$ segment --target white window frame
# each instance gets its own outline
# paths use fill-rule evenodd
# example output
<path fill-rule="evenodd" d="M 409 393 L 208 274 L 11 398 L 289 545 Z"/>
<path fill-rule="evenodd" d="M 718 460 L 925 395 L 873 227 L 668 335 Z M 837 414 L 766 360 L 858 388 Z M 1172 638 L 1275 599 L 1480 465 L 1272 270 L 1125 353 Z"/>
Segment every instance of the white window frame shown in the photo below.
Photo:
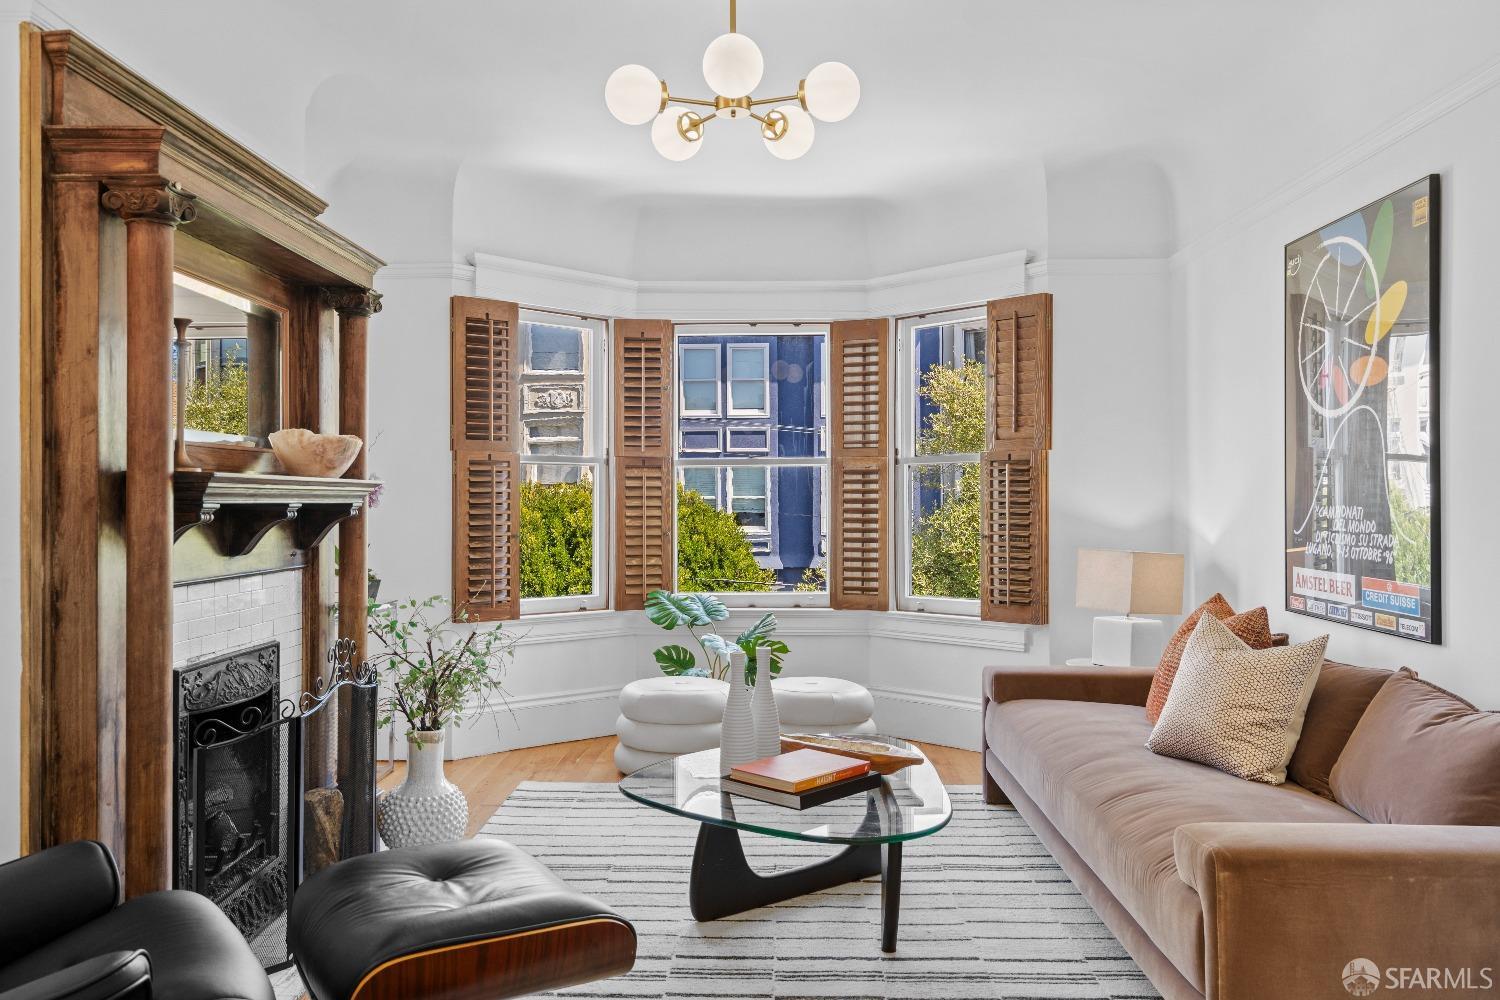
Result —
<path fill-rule="evenodd" d="M 727 344 L 726 349 L 724 374 L 726 413 L 732 417 L 759 416 L 769 416 L 771 403 L 769 349 L 768 345 L 758 344 L 739 345 Z M 754 377 L 735 378 L 733 357 L 736 352 L 752 352 L 760 353 L 761 373 L 759 380 L 762 390 L 763 406 L 756 408 L 735 408 L 733 388 L 736 382 L 756 382 Z"/>
<path fill-rule="evenodd" d="M 820 454 L 787 458 L 772 457 L 762 453 L 733 453 L 726 450 L 718 457 L 685 458 L 679 453 L 674 456 L 674 468 L 709 467 L 731 469 L 737 465 L 765 466 L 768 470 L 780 467 L 801 467 L 821 470 L 823 509 L 823 537 L 814 541 L 814 548 L 824 549 L 814 557 L 821 557 L 826 574 L 830 523 L 829 493 L 832 481 L 831 458 L 825 450 Z M 678 324 L 673 331 L 679 340 L 679 363 L 681 347 L 706 347 L 718 345 L 682 345 L 679 338 L 701 336 L 768 335 L 823 336 L 823 349 L 819 364 L 823 374 L 822 397 L 824 404 L 820 411 L 825 423 L 829 419 L 826 405 L 830 330 L 829 323 L 820 321 L 803 323 L 722 323 Z M 780 609 L 793 608 L 828 608 L 829 596 L 827 589 L 814 593 L 790 591 L 772 592 L 727 592 L 714 594 L 720 601 L 730 608 Z M 767 501 L 768 526 L 775 513 L 769 495 Z M 685 413 L 678 409 L 679 429 L 681 418 L 710 415 Z M 727 510 L 730 484 L 723 485 Z M 767 491 L 772 491 L 772 476 L 767 472 Z M 721 384 L 726 384 L 725 373 L 721 367 Z M 769 409 L 770 397 L 768 384 L 766 398 Z M 767 350 L 767 375 L 769 379 L 769 354 Z M 675 579 L 676 555 L 674 551 L 673 562 Z M 749 529 L 757 537 L 761 537 L 756 529 Z M 676 377 L 681 382 L 680 365 Z M 769 416 L 769 410 L 757 415 Z M 719 478 L 732 480 L 732 475 Z"/>
<path fill-rule="evenodd" d="M 938 465 L 962 465 L 979 463 L 982 455 L 974 453 L 917 456 L 916 449 L 917 374 L 914 335 L 917 329 L 971 322 L 987 323 L 984 306 L 980 305 L 899 319 L 897 325 L 897 363 L 893 366 L 895 378 L 896 460 L 896 493 L 893 504 L 895 519 L 895 589 L 897 610 L 979 617 L 980 600 L 972 599 L 915 595 L 911 592 L 912 496 L 917 468 Z"/>
<path fill-rule="evenodd" d="M 723 357 L 718 344 L 711 345 L 679 345 L 677 352 L 678 411 L 681 416 L 720 417 L 722 413 L 724 402 L 724 380 Z M 684 357 L 690 351 L 712 352 L 714 359 L 714 376 L 712 380 L 715 393 L 715 407 L 709 410 L 689 409 L 686 403 L 686 387 L 688 382 L 701 383 L 710 380 L 694 378 L 690 380 L 684 377 L 685 370 Z"/>
<path fill-rule="evenodd" d="M 687 428 L 679 427 L 679 451 L 692 454 L 711 454 L 716 455 L 723 451 L 724 441 L 719 428 Z M 689 433 L 698 434 L 712 434 L 715 438 L 715 445 L 710 448 L 690 448 L 686 446 L 684 435 Z"/>
<path fill-rule="evenodd" d="M 612 485 L 608 456 L 611 410 L 605 375 L 609 372 L 608 346 L 612 324 L 608 320 L 521 308 L 518 319 L 520 324 L 534 322 L 549 325 L 574 327 L 584 331 L 582 369 L 585 412 L 583 417 L 586 442 L 585 454 L 576 456 L 526 454 L 527 440 L 522 435 L 520 460 L 524 480 L 525 466 L 579 466 L 591 471 L 593 478 L 593 543 L 592 592 L 585 595 L 522 598 L 519 603 L 522 617 L 545 614 L 601 610 L 608 607 L 610 590 L 609 561 L 612 526 L 610 518 Z M 548 371 L 549 376 L 581 373 Z M 526 350 L 522 355 L 529 366 L 529 339 Z"/>
<path fill-rule="evenodd" d="M 746 426 L 731 426 L 726 429 L 726 436 L 722 443 L 722 451 L 731 454 L 759 455 L 768 456 L 771 444 L 770 439 L 771 429 L 769 425 L 748 425 Z M 750 432 L 761 433 L 765 435 L 765 444 L 759 448 L 740 448 L 732 446 L 733 437 L 736 432 Z"/>
<path fill-rule="evenodd" d="M 773 476 L 771 467 L 756 463 L 739 463 L 739 467 L 761 471 L 763 478 L 763 493 L 739 495 L 735 490 L 735 467 L 729 468 L 725 480 L 726 511 L 734 514 L 734 502 L 737 498 L 758 499 L 764 501 L 765 527 L 741 526 L 741 530 L 749 535 L 760 536 L 767 536 L 771 535 L 770 524 L 773 515 L 770 500 Z"/>

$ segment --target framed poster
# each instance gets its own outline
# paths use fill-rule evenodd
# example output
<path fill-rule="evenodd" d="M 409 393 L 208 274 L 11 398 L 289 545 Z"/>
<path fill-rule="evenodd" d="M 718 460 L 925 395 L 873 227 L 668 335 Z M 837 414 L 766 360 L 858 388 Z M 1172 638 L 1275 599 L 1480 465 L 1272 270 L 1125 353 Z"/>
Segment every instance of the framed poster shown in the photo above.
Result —
<path fill-rule="evenodd" d="M 1285 572 L 1286 610 L 1428 643 L 1441 642 L 1441 596 L 1439 572 L 1439 176 L 1432 175 L 1288 244 L 1285 249 Z"/>

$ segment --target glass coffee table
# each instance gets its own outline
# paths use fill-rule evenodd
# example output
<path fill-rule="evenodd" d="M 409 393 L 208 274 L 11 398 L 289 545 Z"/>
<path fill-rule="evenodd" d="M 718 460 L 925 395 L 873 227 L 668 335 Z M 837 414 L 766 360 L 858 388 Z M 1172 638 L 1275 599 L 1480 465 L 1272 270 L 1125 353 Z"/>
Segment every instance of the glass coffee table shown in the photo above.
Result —
<path fill-rule="evenodd" d="M 936 833 L 951 820 L 951 803 L 934 766 L 927 759 L 883 779 L 881 787 L 801 811 L 719 791 L 719 752 L 716 748 L 652 764 L 621 779 L 620 792 L 635 801 L 700 823 L 690 876 L 689 903 L 694 919 L 708 921 L 879 874 L 882 880 L 882 951 L 895 951 L 898 925 L 903 842 Z M 846 849 L 830 859 L 786 872 L 762 875 L 751 869 L 740 841 L 745 833 L 816 843 L 846 845 Z M 888 737 L 861 737 L 920 753 L 911 743 Z"/>

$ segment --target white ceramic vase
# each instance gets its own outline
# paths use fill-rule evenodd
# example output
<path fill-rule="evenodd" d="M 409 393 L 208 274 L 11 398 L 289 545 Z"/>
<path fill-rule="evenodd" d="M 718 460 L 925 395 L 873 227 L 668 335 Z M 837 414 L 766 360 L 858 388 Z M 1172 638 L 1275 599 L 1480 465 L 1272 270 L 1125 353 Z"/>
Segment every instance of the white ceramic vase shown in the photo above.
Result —
<path fill-rule="evenodd" d="M 465 836 L 468 822 L 468 804 L 463 792 L 447 780 L 444 773 L 443 731 L 414 731 L 408 733 L 407 773 L 402 785 L 380 797 L 377 808 L 377 826 L 381 839 L 388 848 L 396 848 L 459 840 Z"/>
<path fill-rule="evenodd" d="M 746 656 L 742 650 L 735 648 L 730 652 L 730 687 L 721 724 L 720 776 L 727 776 L 733 767 L 759 759 L 756 749 L 753 710 L 750 690 L 746 681 Z"/>
<path fill-rule="evenodd" d="M 776 755 L 781 752 L 779 714 L 772 685 L 771 650 L 759 646 L 756 650 L 756 679 L 752 701 L 757 759 Z"/>

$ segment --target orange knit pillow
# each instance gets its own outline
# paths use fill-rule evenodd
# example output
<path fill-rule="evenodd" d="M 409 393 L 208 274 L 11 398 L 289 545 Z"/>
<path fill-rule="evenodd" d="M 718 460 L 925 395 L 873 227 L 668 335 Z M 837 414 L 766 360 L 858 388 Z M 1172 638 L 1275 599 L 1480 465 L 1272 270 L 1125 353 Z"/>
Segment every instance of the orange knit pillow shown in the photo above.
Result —
<path fill-rule="evenodd" d="M 1146 705 L 1147 720 L 1154 725 L 1161 715 L 1186 646 L 1203 614 L 1208 613 L 1220 620 L 1240 639 L 1253 649 L 1269 649 L 1273 643 L 1266 607 L 1260 607 L 1238 614 L 1221 594 L 1216 593 L 1186 618 L 1165 648 L 1155 672 Z"/>

